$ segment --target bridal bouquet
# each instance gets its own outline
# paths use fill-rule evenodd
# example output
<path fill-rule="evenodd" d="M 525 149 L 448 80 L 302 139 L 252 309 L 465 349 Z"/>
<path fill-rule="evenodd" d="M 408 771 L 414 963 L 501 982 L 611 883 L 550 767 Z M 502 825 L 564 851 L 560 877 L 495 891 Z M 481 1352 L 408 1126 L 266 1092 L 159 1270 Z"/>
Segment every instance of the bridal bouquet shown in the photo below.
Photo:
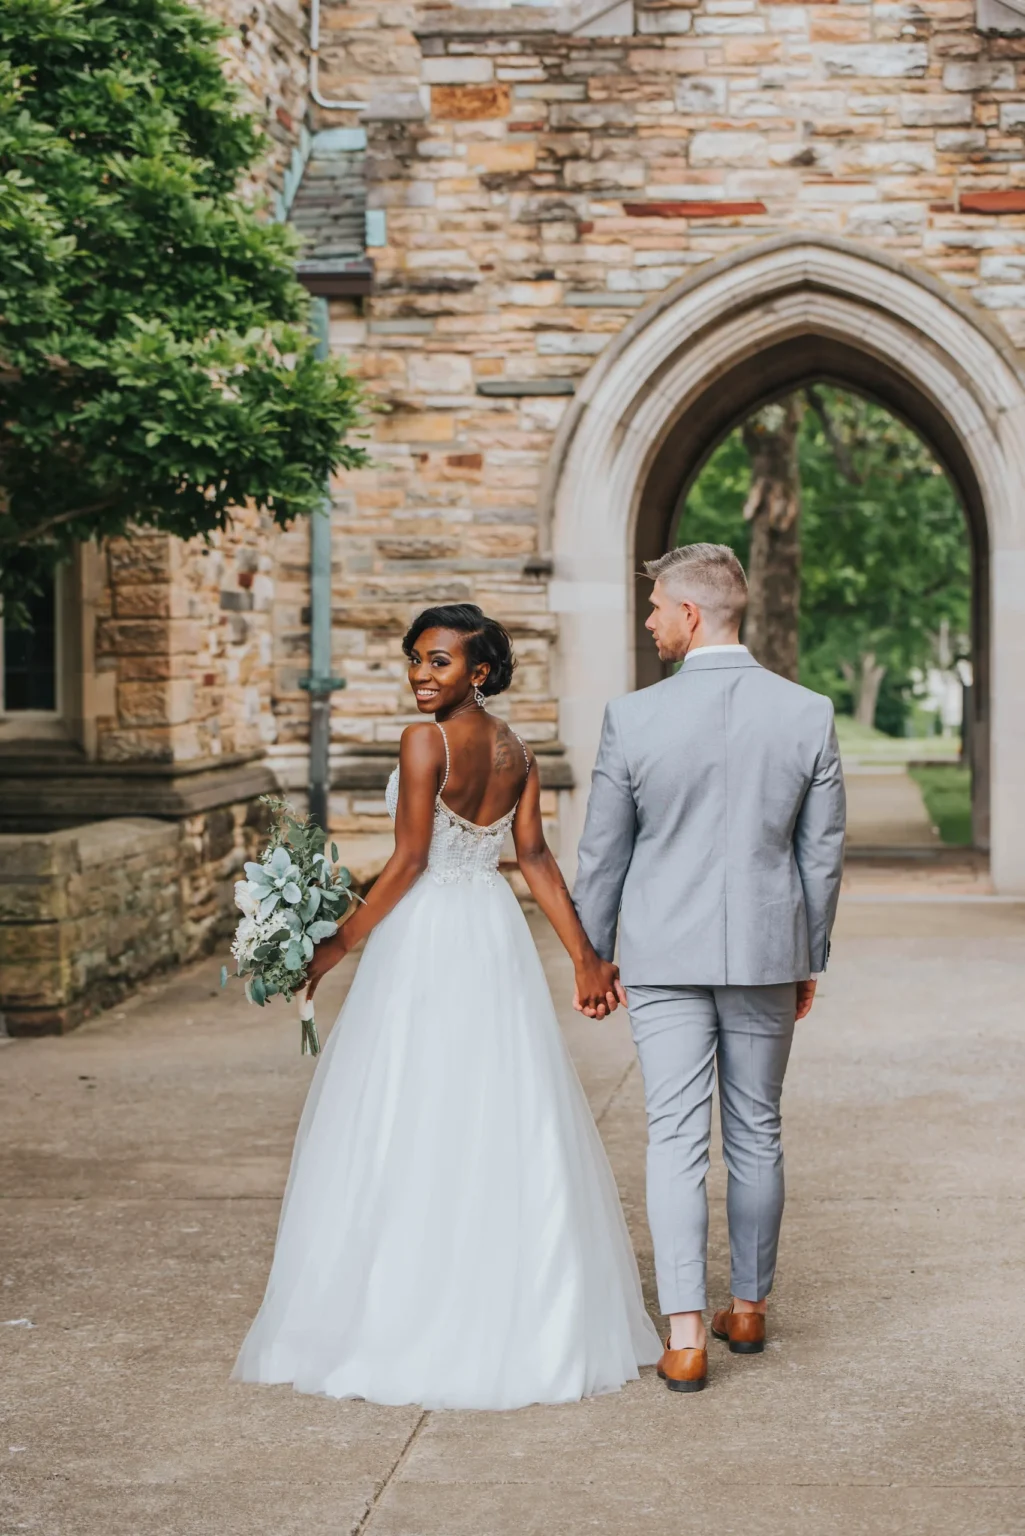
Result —
<path fill-rule="evenodd" d="M 348 869 L 338 866 L 338 849 L 332 842 L 330 863 L 324 853 L 325 834 L 307 817 L 299 817 L 287 802 L 268 796 L 261 799 L 272 811 L 269 841 L 259 861 L 244 864 L 246 879 L 235 883 L 235 903 L 242 913 L 231 947 L 238 976 L 244 977 L 247 1000 L 260 1006 L 279 994 L 288 1002 L 305 986 L 307 965 L 318 942 L 335 934 L 338 921 L 357 899 Z M 301 1009 L 301 1053 L 317 1055 L 320 1049 L 312 1005 L 304 1003 Z M 222 965 L 221 984 L 228 982 L 228 968 Z"/>

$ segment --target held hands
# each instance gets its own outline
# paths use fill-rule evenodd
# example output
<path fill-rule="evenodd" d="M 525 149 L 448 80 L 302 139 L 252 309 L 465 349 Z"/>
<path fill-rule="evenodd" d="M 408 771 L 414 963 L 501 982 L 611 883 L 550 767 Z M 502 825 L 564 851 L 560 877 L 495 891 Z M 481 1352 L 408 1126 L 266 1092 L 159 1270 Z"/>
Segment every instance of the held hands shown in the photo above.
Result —
<path fill-rule="evenodd" d="M 619 969 L 615 964 L 601 960 L 594 952 L 576 967 L 573 1008 L 590 1018 L 602 1019 L 613 1012 L 621 1004 L 626 1005 L 626 994 L 619 977 Z"/>

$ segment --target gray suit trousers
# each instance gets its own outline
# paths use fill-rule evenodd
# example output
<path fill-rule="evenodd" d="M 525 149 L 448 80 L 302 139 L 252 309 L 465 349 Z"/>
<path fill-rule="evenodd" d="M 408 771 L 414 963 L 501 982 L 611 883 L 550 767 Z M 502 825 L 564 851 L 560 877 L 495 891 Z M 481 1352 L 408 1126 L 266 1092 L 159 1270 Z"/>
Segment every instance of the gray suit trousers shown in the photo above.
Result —
<path fill-rule="evenodd" d="M 784 1199 L 784 1179 L 780 1109 L 783 1082 L 794 1032 L 796 985 L 786 984 L 755 986 L 629 985 L 627 991 L 632 1028 L 643 1075 L 648 1122 L 647 1205 L 654 1247 L 659 1303 L 664 1315 L 706 1308 L 707 1194 L 712 1095 L 717 1071 L 724 1157 L 728 1172 L 727 1205 L 731 1259 L 731 1291 L 742 1299 L 757 1301 L 768 1295 L 773 1282 Z"/>

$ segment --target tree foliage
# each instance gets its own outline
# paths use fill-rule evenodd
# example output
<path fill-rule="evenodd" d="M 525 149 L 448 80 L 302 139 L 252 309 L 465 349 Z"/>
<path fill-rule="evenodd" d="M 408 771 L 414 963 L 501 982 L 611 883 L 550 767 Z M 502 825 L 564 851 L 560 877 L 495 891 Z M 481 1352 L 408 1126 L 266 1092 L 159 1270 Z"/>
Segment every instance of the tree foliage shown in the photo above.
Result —
<path fill-rule="evenodd" d="M 293 233 L 267 220 L 236 189 L 263 148 L 259 128 L 222 72 L 217 47 L 220 27 L 183 0 L 5 0 L 0 15 L 0 573 L 9 590 L 64 558 L 74 540 L 110 535 L 140 523 L 186 538 L 223 527 L 233 507 L 256 502 L 282 524 L 318 506 L 330 471 L 364 461 L 363 449 L 343 439 L 358 418 L 359 390 L 340 362 L 318 360 L 306 326 L 308 300 L 293 274 Z"/>
<path fill-rule="evenodd" d="M 965 519 L 953 485 L 920 437 L 880 406 L 847 392 L 819 385 L 805 402 L 798 440 L 801 494 L 801 536 L 800 677 L 808 685 L 831 695 L 840 709 L 853 708 L 869 657 L 891 689 L 908 687 L 910 673 L 935 662 L 936 638 L 946 622 L 961 654 L 967 654 L 970 619 L 970 547 Z M 750 527 L 742 513 L 751 488 L 751 461 L 738 428 L 710 456 L 688 495 L 678 535 L 682 543 L 706 539 L 732 544 L 745 564 L 749 556 Z"/>

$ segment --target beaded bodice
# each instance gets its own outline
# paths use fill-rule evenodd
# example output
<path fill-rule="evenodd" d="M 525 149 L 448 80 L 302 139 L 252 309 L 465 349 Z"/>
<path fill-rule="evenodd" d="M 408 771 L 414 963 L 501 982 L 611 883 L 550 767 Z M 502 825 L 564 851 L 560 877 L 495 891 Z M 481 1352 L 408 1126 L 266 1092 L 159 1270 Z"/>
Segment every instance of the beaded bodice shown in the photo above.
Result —
<path fill-rule="evenodd" d="M 481 826 L 465 819 L 446 805 L 442 797 L 449 775 L 450 761 L 447 737 L 439 723 L 445 743 L 446 771 L 435 804 L 433 831 L 428 860 L 428 875 L 439 883 L 473 882 L 494 883 L 497 878 L 502 847 L 514 821 L 519 801 L 499 820 L 487 826 Z M 399 772 L 397 767 L 390 776 L 386 790 L 386 803 L 389 814 L 394 821 L 398 804 Z M 529 758 L 524 746 L 524 755 L 529 766 Z"/>

